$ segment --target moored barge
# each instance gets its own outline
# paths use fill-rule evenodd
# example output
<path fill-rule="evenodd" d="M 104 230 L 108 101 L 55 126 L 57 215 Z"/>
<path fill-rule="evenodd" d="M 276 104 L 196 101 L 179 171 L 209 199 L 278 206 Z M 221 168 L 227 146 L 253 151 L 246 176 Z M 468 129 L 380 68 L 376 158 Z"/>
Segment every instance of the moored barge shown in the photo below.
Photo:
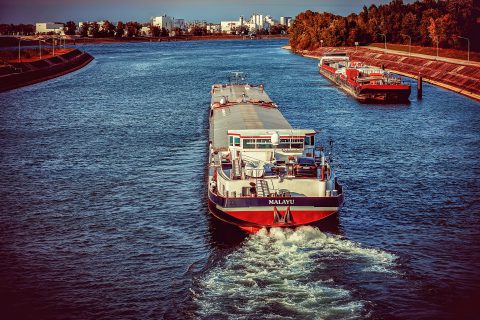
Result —
<path fill-rule="evenodd" d="M 343 203 L 344 196 L 341 185 L 335 176 L 331 163 L 318 142 L 316 130 L 310 129 L 294 129 L 283 116 L 274 102 L 269 97 L 262 86 L 242 83 L 244 77 L 242 73 L 234 73 L 230 84 L 214 84 L 211 89 L 211 100 L 209 116 L 209 160 L 208 193 L 210 211 L 214 216 L 223 221 L 237 226 L 249 232 L 254 232 L 264 227 L 293 227 L 317 222 L 339 211 Z"/>
<path fill-rule="evenodd" d="M 408 102 L 411 91 L 411 86 L 402 82 L 399 77 L 394 76 L 382 69 L 365 65 L 360 62 L 351 61 L 345 52 L 327 52 L 322 56 L 318 65 L 319 72 L 327 78 L 339 86 L 345 91 L 361 102 L 400 103 Z"/>

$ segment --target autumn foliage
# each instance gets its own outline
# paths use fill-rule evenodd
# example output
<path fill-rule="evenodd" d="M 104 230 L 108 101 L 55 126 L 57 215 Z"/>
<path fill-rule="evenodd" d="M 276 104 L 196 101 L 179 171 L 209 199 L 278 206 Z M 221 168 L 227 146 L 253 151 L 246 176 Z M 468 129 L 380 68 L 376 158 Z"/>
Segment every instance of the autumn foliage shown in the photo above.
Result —
<path fill-rule="evenodd" d="M 362 11 L 358 14 L 353 13 L 345 17 L 327 13 L 319 13 L 308 10 L 299 14 L 290 28 L 290 44 L 293 50 L 312 50 L 320 47 L 323 39 L 323 46 L 351 46 L 358 42 L 363 45 L 373 42 L 384 42 L 384 33 L 389 43 L 409 43 L 409 35 L 413 44 L 427 46 L 436 46 L 438 41 L 440 47 L 449 48 L 467 48 L 466 40 L 458 37 L 468 37 L 471 41 L 471 49 L 480 51 L 480 41 L 473 41 L 480 32 L 479 8 L 475 4 L 476 0 L 423 0 L 405 4 L 400 0 L 393 0 L 389 4 L 377 6 L 373 4 L 368 7 L 364 6 Z"/>

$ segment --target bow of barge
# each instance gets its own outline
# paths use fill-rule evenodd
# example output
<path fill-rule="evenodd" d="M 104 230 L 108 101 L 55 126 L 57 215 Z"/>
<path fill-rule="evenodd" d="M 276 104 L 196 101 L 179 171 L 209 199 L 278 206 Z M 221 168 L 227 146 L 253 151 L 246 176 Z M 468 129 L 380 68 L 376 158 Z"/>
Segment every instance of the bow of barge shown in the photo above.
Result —
<path fill-rule="evenodd" d="M 269 98 L 262 85 L 239 83 L 243 76 L 237 73 L 234 83 L 213 85 L 211 91 L 211 101 L 209 115 L 209 164 L 208 187 L 209 208 L 212 214 L 220 220 L 237 226 L 251 233 L 263 227 L 290 227 L 314 223 L 338 212 L 343 203 L 343 192 L 341 184 L 337 181 L 332 167 L 317 139 L 317 132 L 312 129 L 294 129 L 283 116 L 274 102 Z"/>

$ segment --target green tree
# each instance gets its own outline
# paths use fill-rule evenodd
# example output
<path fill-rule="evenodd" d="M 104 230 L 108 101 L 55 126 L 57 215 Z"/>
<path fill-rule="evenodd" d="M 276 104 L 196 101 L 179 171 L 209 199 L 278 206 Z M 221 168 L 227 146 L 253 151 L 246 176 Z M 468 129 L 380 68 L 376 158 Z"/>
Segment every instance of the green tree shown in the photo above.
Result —
<path fill-rule="evenodd" d="M 159 27 L 157 26 L 155 26 L 151 24 L 149 26 L 151 36 L 154 37 L 159 37 L 161 33 L 161 31 Z"/>
<path fill-rule="evenodd" d="M 132 21 L 130 21 L 126 23 L 127 38 L 128 37 L 135 37 L 139 36 L 140 30 L 142 26 L 138 22 Z"/>
<path fill-rule="evenodd" d="M 65 25 L 65 34 L 68 35 L 75 35 L 77 28 L 77 27 L 76 23 L 72 21 L 67 21 Z"/>
<path fill-rule="evenodd" d="M 93 22 L 89 24 L 89 33 L 95 38 L 100 36 L 100 27 L 98 23 L 97 22 Z"/>
<path fill-rule="evenodd" d="M 345 45 L 353 45 L 355 41 L 366 43 L 374 41 L 383 42 L 383 37 L 380 33 L 387 34 L 389 42 L 397 42 L 404 43 L 407 35 L 411 37 L 412 44 L 429 45 L 436 45 L 437 37 L 441 46 L 450 47 L 458 45 L 459 41 L 455 41 L 457 35 L 474 39 L 480 34 L 480 24 L 478 20 L 480 13 L 480 6 L 475 6 L 473 0 L 418 0 L 412 3 L 404 4 L 402 0 L 394 0 L 387 4 L 378 6 L 372 4 L 368 8 L 364 6 L 358 15 L 353 13 L 345 17 L 337 16 L 330 13 L 319 13 L 308 10 L 299 14 L 295 19 L 289 30 L 290 36 L 290 44 L 293 50 L 317 49 L 323 39 L 324 45 L 334 46 Z M 480 49 L 480 41 L 471 41 L 472 49 Z M 462 46 L 466 46 L 466 41 L 462 41 Z"/>
<path fill-rule="evenodd" d="M 101 36 L 106 37 L 113 37 L 115 34 L 116 27 L 109 21 L 107 20 L 103 22 L 102 26 L 100 26 L 100 32 Z"/>
<path fill-rule="evenodd" d="M 80 33 L 82 37 L 87 37 L 89 33 L 89 23 L 84 22 L 81 27 L 80 29 Z"/>
<path fill-rule="evenodd" d="M 116 28 L 116 30 L 115 37 L 116 37 L 120 38 L 124 36 L 125 30 L 125 25 L 122 21 L 118 21 Z"/>

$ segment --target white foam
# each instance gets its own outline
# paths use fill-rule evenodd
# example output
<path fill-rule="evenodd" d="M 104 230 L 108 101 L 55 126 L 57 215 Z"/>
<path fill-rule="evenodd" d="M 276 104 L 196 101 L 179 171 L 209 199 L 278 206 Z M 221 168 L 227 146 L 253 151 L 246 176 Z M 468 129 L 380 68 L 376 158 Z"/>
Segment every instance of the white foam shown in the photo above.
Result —
<path fill-rule="evenodd" d="M 395 255 L 376 249 L 366 248 L 352 241 L 333 235 L 328 235 L 313 227 L 305 226 L 295 230 L 275 228 L 268 231 L 263 229 L 249 237 L 240 249 L 227 256 L 222 264 L 216 266 L 200 279 L 200 284 L 193 298 L 199 306 L 199 316 L 206 319 L 210 316 L 231 317 L 238 319 L 249 318 L 256 314 L 268 317 L 326 319 L 346 319 L 359 317 L 364 308 L 365 302 L 353 299 L 351 292 L 329 278 L 321 279 L 321 276 L 327 274 L 328 261 L 342 259 L 363 265 L 361 272 L 391 272 L 396 260 Z"/>

